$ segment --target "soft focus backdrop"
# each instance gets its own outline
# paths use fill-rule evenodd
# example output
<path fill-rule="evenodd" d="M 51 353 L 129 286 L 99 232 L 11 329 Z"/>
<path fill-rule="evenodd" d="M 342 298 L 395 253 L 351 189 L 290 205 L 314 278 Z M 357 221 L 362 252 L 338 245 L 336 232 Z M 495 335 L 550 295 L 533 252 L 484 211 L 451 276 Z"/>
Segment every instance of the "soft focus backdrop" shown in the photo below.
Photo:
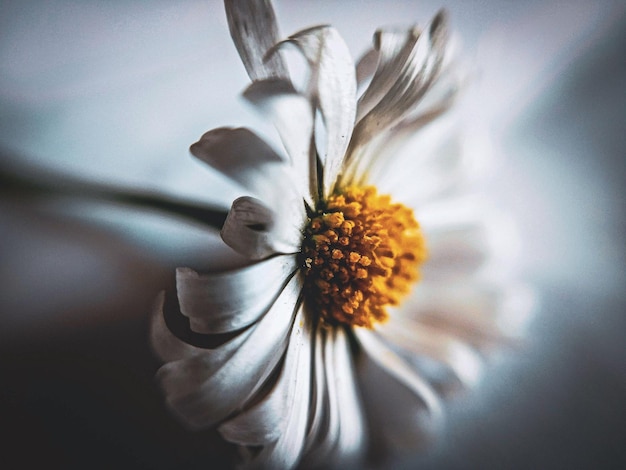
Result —
<path fill-rule="evenodd" d="M 208 247 L 204 229 L 185 221 L 114 204 L 55 197 L 25 188 L 24 179 L 68 189 L 72 180 L 162 193 L 181 199 L 221 206 L 234 192 L 188 155 L 188 146 L 210 127 L 245 124 L 271 136 L 271 128 L 237 96 L 249 81 L 229 37 L 221 1 L 48 1 L 0 1 L 0 415 L 2 459 L 12 468 L 36 465 L 69 468 L 204 468 L 224 456 L 211 433 L 187 434 L 167 415 L 151 380 L 157 365 L 146 343 L 147 317 L 155 293 L 171 285 L 175 265 L 203 266 Z M 422 455 L 402 457 L 398 466 L 432 468 L 624 468 L 626 431 L 626 248 L 626 155 L 626 22 L 624 1 L 539 2 L 477 1 L 282 1 L 276 6 L 283 35 L 317 23 L 332 23 L 342 33 L 355 57 L 364 51 L 378 25 L 425 24 L 442 5 L 447 8 L 478 80 L 471 101 L 486 119 L 496 140 L 497 161 L 487 193 L 513 212 L 519 223 L 525 245 L 520 270 L 538 288 L 541 306 L 529 330 L 529 349 L 509 354 L 489 369 L 481 388 L 448 404 L 448 429 L 439 446 Z"/>

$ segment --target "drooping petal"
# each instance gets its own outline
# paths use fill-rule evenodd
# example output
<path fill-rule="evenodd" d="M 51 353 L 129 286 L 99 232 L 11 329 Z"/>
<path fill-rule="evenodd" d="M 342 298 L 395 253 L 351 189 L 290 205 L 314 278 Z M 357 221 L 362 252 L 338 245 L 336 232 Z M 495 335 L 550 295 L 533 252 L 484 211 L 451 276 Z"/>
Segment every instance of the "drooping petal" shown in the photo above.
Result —
<path fill-rule="evenodd" d="M 177 290 L 181 312 L 190 319 L 191 329 L 196 332 L 213 334 L 234 331 L 249 325 L 266 312 L 296 268 L 296 260 L 294 256 L 277 256 L 237 270 L 224 273 L 200 274 L 188 268 L 178 268 L 176 274 Z"/>
<path fill-rule="evenodd" d="M 389 342 L 403 349 L 412 355 L 418 356 L 426 356 L 450 369 L 463 387 L 470 387 L 476 384 L 481 376 L 483 362 L 479 354 L 464 343 L 450 334 L 433 327 L 393 315 L 389 322 L 377 326 L 376 330 Z"/>
<path fill-rule="evenodd" d="M 275 254 L 295 253 L 299 250 L 301 239 L 300 225 L 296 225 L 281 213 L 273 210 L 257 199 L 246 196 L 234 200 L 221 231 L 221 235 L 225 243 L 239 253 L 252 260 L 260 260 Z"/>
<path fill-rule="evenodd" d="M 290 330 L 299 304 L 302 282 L 300 276 L 293 276 L 267 313 L 254 325 L 241 334 L 248 336 L 225 363 L 219 364 L 212 360 L 211 355 L 220 353 L 222 346 L 208 352 L 205 356 L 188 358 L 166 364 L 157 371 L 157 378 L 166 395 L 166 400 L 173 413 L 186 425 L 193 429 L 207 428 L 221 421 L 236 410 L 243 407 L 259 390 L 273 373 L 286 349 Z"/>
<path fill-rule="evenodd" d="M 231 36 L 233 40 L 248 74 L 253 81 L 272 77 L 281 78 L 288 78 L 287 68 L 280 55 L 274 54 L 270 57 L 266 57 L 267 51 L 278 42 L 279 34 L 275 14 L 270 0 L 225 0 L 225 7 Z"/>
<path fill-rule="evenodd" d="M 314 110 L 309 100 L 297 92 L 289 81 L 272 79 L 255 82 L 245 90 L 243 96 L 271 119 L 279 134 L 294 170 L 293 174 L 296 181 L 296 186 L 302 189 L 302 197 L 312 208 L 317 198 L 317 165 L 313 142 L 314 116 Z"/>
<path fill-rule="evenodd" d="M 301 31 L 278 44 L 280 45 L 291 43 L 297 46 L 307 60 L 310 66 L 309 91 L 313 100 L 319 107 L 324 121 L 326 132 L 326 147 L 321 157 L 324 168 L 323 181 L 323 193 L 325 197 L 331 193 L 341 168 L 352 133 L 356 114 L 356 83 L 355 68 L 347 46 L 337 31 L 329 26 L 319 26 Z"/>

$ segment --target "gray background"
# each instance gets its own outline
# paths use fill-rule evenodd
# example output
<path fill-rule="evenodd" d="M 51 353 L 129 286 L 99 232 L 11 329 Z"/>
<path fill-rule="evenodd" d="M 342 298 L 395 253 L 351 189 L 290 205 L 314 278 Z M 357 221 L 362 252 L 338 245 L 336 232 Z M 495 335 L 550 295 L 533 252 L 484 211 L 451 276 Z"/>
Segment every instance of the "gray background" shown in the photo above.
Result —
<path fill-rule="evenodd" d="M 77 204 L 71 200 L 35 196 L 7 183 L 6 174 L 39 174 L 58 183 L 60 174 L 211 202 L 212 191 L 229 192 L 187 156 L 187 147 L 207 129 L 223 125 L 248 125 L 270 133 L 268 125 L 247 109 L 237 96 L 248 81 L 230 42 L 220 2 L 2 2 L 0 9 L 0 155 L 4 177 L 0 203 L 0 406 L 3 458 L 14 464 L 70 468 L 204 468 L 221 463 L 224 454 L 211 433 L 186 434 L 165 412 L 151 378 L 157 367 L 146 342 L 147 313 L 157 290 L 172 284 L 172 267 L 201 264 L 206 236 L 199 227 L 108 204 Z M 522 230 L 525 251 L 520 267 L 525 278 L 537 286 L 542 301 L 529 331 L 530 347 L 493 365 L 479 389 L 448 403 L 448 429 L 438 446 L 423 454 L 402 457 L 395 465 L 409 468 L 624 468 L 626 457 L 625 247 L 625 75 L 626 25 L 623 2 L 523 2 L 472 1 L 446 3 L 470 57 L 478 63 L 484 85 L 476 101 L 496 124 L 501 159 L 490 192 L 515 214 Z M 356 55 L 363 50 L 376 26 L 428 20 L 440 5 L 434 2 L 281 2 L 277 7 L 284 34 L 315 23 L 334 23 Z"/>

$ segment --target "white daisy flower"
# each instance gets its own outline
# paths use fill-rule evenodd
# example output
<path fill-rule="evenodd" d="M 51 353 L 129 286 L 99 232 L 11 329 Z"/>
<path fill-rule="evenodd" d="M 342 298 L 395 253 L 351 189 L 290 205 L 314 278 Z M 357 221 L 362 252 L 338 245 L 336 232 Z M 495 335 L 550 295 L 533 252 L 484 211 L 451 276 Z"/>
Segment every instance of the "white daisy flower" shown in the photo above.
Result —
<path fill-rule="evenodd" d="M 170 409 L 184 424 L 193 429 L 217 428 L 225 440 L 238 445 L 245 464 L 270 468 L 356 464 L 362 459 L 403 448 L 416 449 L 440 424 L 442 412 L 439 396 L 477 383 L 486 353 L 495 345 L 518 339 L 529 304 L 529 290 L 511 280 L 498 262 L 505 223 L 461 189 L 476 157 L 451 133 L 438 140 L 438 121 L 454 103 L 460 78 L 451 51 L 446 14 L 440 11 L 425 29 L 381 30 L 374 35 L 374 47 L 354 66 L 347 47 L 335 29 L 327 25 L 305 29 L 280 42 L 270 2 L 225 1 L 231 34 L 252 82 L 243 96 L 272 120 L 285 148 L 283 156 L 245 127 L 209 130 L 191 149 L 192 154 L 247 190 L 246 195 L 234 201 L 221 231 L 224 242 L 249 261 L 244 268 L 202 274 L 186 267 L 176 270 L 177 299 L 160 298 L 151 331 L 154 348 L 164 363 L 156 374 Z M 280 50 L 292 43 L 305 58 L 310 72 L 303 90 L 291 80 Z M 183 339 L 172 333 L 163 316 L 164 306 L 176 301 L 192 332 Z M 410 154 L 401 150 L 411 138 Z"/>

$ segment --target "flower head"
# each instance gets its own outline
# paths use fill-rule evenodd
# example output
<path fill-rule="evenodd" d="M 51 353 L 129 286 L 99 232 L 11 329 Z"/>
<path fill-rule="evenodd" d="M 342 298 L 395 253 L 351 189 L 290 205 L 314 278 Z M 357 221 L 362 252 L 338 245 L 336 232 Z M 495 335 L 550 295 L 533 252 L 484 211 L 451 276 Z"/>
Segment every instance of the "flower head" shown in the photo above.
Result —
<path fill-rule="evenodd" d="M 312 27 L 279 41 L 274 13 L 268 1 L 225 1 L 232 36 L 252 82 L 243 96 L 273 121 L 286 151 L 282 157 L 249 129 L 222 128 L 209 131 L 191 147 L 191 153 L 246 189 L 246 194 L 234 201 L 221 230 L 223 241 L 250 261 L 240 269 L 202 274 L 184 267 L 177 270 L 177 295 L 181 313 L 188 317 L 191 330 L 215 340 L 214 347 L 203 348 L 172 335 L 162 317 L 162 297 L 152 330 L 153 345 L 165 363 L 157 375 L 172 411 L 190 428 L 216 427 L 225 439 L 239 446 L 246 463 L 273 468 L 359 461 L 365 454 L 400 447 L 415 448 L 441 420 L 441 406 L 437 395 L 477 382 L 482 364 L 482 354 L 493 344 L 513 339 L 516 333 L 503 322 L 510 299 L 520 311 L 525 290 L 502 277 L 480 277 L 481 268 L 492 256 L 489 218 L 455 190 L 466 160 L 457 153 L 415 149 L 411 158 L 398 156 L 409 138 L 425 131 L 450 108 L 458 91 L 458 77 L 449 45 L 447 15 L 441 11 L 424 30 L 415 27 L 402 31 L 378 30 L 373 47 L 354 67 L 349 51 L 336 30 L 329 26 Z M 290 43 L 302 53 L 309 66 L 308 80 L 301 90 L 291 80 L 280 50 Z"/>

